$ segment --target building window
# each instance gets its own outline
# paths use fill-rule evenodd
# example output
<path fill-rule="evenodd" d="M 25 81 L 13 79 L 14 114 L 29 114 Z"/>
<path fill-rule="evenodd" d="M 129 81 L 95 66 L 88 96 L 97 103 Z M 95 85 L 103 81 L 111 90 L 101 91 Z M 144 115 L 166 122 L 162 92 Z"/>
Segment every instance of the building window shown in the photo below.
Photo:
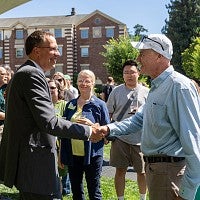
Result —
<path fill-rule="evenodd" d="M 102 36 L 102 34 L 101 27 L 93 27 L 93 38 L 101 38 Z"/>
<path fill-rule="evenodd" d="M 114 37 L 114 28 L 106 28 L 106 37 Z"/>
<path fill-rule="evenodd" d="M 56 39 L 57 38 L 62 37 L 62 29 L 54 29 L 54 34 Z"/>
<path fill-rule="evenodd" d="M 81 47 L 81 57 L 88 57 L 89 55 L 89 48 L 87 47 Z"/>
<path fill-rule="evenodd" d="M 94 24 L 100 24 L 101 23 L 101 19 L 99 18 L 95 18 L 94 22 L 96 23 Z"/>
<path fill-rule="evenodd" d="M 82 70 L 89 70 L 90 66 L 89 64 L 80 64 L 81 71 Z"/>
<path fill-rule="evenodd" d="M 3 40 L 3 35 L 1 30 L 0 33 L 0 40 Z"/>
<path fill-rule="evenodd" d="M 16 39 L 23 39 L 24 37 L 24 35 L 23 30 L 16 30 Z"/>
<path fill-rule="evenodd" d="M 3 57 L 3 48 L 0 48 L 0 59 L 4 58 Z"/>
<path fill-rule="evenodd" d="M 82 30 L 81 31 L 81 38 L 84 39 L 89 37 L 89 33 L 88 29 L 84 29 Z"/>
<path fill-rule="evenodd" d="M 17 48 L 16 51 L 16 58 L 23 58 L 24 52 L 23 53 L 23 48 Z"/>
<path fill-rule="evenodd" d="M 61 57 L 63 53 L 63 47 L 62 46 L 58 46 L 58 50 L 60 54 Z"/>

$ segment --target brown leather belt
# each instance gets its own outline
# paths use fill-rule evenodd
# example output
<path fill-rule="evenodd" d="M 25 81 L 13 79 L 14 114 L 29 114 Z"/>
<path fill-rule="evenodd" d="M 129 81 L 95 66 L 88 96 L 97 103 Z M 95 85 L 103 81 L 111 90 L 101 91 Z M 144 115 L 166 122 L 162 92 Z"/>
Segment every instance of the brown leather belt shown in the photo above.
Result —
<path fill-rule="evenodd" d="M 148 163 L 152 163 L 163 162 L 169 162 L 169 163 L 182 161 L 182 160 L 186 159 L 184 157 L 180 157 L 164 156 L 165 157 L 161 156 L 163 157 L 157 156 L 144 156 L 144 161 Z"/>

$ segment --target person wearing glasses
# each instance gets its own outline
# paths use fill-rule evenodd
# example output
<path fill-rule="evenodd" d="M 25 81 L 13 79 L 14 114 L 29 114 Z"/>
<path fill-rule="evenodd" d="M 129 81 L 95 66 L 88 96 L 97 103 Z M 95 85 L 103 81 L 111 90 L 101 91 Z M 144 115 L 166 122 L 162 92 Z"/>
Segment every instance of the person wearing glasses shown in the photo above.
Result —
<path fill-rule="evenodd" d="M 0 148 L 0 179 L 6 186 L 11 187 L 14 185 L 19 191 L 20 195 L 20 200 L 48 200 L 61 199 L 60 186 L 60 181 L 58 173 L 57 163 L 56 140 L 55 136 L 85 140 L 92 139 L 94 140 L 103 138 L 101 134 L 97 134 L 95 126 L 90 127 L 85 125 L 77 124 L 56 116 L 54 106 L 52 102 L 49 87 L 45 76 L 45 72 L 55 68 L 57 60 L 60 55 L 57 47 L 57 43 L 55 37 L 51 33 L 38 30 L 30 34 L 27 38 L 25 44 L 26 53 L 29 59 L 17 70 L 7 87 L 6 104 L 6 111 L 3 135 Z"/>
<path fill-rule="evenodd" d="M 71 77 L 69 75 L 65 75 L 61 72 L 57 72 L 53 75 L 53 79 L 57 80 L 58 81 L 59 81 L 63 88 L 64 92 L 64 97 L 67 102 L 73 99 L 78 97 L 78 90 L 74 87 L 71 85 Z"/>
<path fill-rule="evenodd" d="M 72 82 L 71 77 L 67 74 L 65 74 L 64 77 L 67 83 L 67 87 L 69 91 L 73 94 L 74 98 L 77 98 L 79 95 L 79 93 L 77 89 L 73 86 L 71 82 Z M 71 100 L 70 98 L 69 100 Z"/>
<path fill-rule="evenodd" d="M 140 107 L 138 111 L 135 115 L 120 122 L 101 127 L 99 130 L 105 134 L 116 135 L 132 133 L 142 129 L 141 145 L 141 149 L 144 155 L 144 159 L 146 163 L 146 177 L 150 200 L 180 200 L 184 199 L 189 200 L 194 200 L 197 189 L 200 184 L 200 99 L 196 88 L 192 80 L 175 71 L 170 62 L 173 52 L 172 44 L 169 38 L 162 34 L 152 34 L 147 37 L 143 37 L 141 41 L 137 43 L 132 43 L 133 47 L 141 50 L 137 59 L 141 66 L 141 73 L 148 75 L 152 78 L 151 87 L 147 100 L 144 106 Z"/>
<path fill-rule="evenodd" d="M 89 197 L 90 200 L 101 200 L 102 196 L 100 188 L 100 180 L 102 168 L 103 160 L 103 151 L 104 141 L 103 139 L 96 143 L 93 143 L 89 141 L 84 141 L 73 139 L 67 139 L 61 138 L 61 163 L 62 163 L 68 166 L 69 175 L 71 183 L 71 187 L 73 195 L 73 200 L 85 200 L 83 181 L 84 173 L 86 181 Z M 110 122 L 109 118 L 109 114 L 105 102 L 94 95 L 95 76 L 93 72 L 89 70 L 82 70 L 78 75 L 77 83 L 80 94 L 79 98 L 74 99 L 67 103 L 64 115 L 63 115 L 67 120 L 71 120 L 73 122 L 83 123 L 88 125 L 92 125 L 94 123 L 98 123 L 101 125 L 105 125 Z"/>
<path fill-rule="evenodd" d="M 48 82 L 49 87 L 52 99 L 53 105 L 54 103 L 55 112 L 58 117 L 62 117 L 64 113 L 66 105 L 67 102 L 64 99 L 64 90 L 63 90 L 61 85 L 58 81 L 53 79 L 49 79 Z M 60 138 L 57 138 L 56 145 L 57 145 L 58 161 L 58 167 L 59 173 L 61 180 L 61 191 L 63 196 L 70 195 L 71 191 L 71 186 L 70 182 L 69 177 L 67 166 L 61 165 L 60 162 L 59 157 L 60 159 Z"/>
<path fill-rule="evenodd" d="M 0 142 L 1 144 L 1 139 L 2 137 L 4 124 L 5 116 L 5 92 L 7 85 L 8 81 L 8 77 L 6 69 L 2 66 L 0 66 Z"/>
<path fill-rule="evenodd" d="M 110 157 L 110 165 L 116 168 L 115 175 L 115 188 L 118 200 L 124 200 L 125 180 L 125 176 L 129 165 L 133 166 L 137 174 L 137 181 L 139 189 L 140 196 L 140 200 L 146 200 L 146 189 L 145 168 L 145 164 L 143 159 L 143 155 L 140 149 L 141 135 L 141 131 L 133 136 L 131 135 L 124 135 L 115 137 L 111 144 Z M 112 121 L 120 121 L 131 116 L 135 114 L 140 106 L 145 103 L 148 93 L 149 89 L 140 84 L 138 80 L 140 74 L 137 68 L 137 63 L 133 60 L 127 60 L 123 65 L 123 75 L 124 83 L 114 88 L 109 97 L 107 103 L 108 110 Z"/>

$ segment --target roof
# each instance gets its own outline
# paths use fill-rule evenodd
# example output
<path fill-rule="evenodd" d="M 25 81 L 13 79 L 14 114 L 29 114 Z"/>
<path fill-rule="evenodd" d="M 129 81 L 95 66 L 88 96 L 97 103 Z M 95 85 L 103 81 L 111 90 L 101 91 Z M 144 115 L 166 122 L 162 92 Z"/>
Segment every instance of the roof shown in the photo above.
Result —
<path fill-rule="evenodd" d="M 76 25 L 76 26 L 82 23 L 97 13 L 103 16 L 116 23 L 121 25 L 126 26 L 125 24 L 117 20 L 102 12 L 98 10 L 96 10 L 90 14 L 78 14 L 74 15 L 58 16 L 45 16 L 33 17 L 13 18 L 0 18 L 0 29 L 9 29 L 16 26 L 18 24 L 22 25 L 22 26 L 31 28 L 40 27 L 50 27 L 54 26 L 55 27 L 71 25 Z"/>
<path fill-rule="evenodd" d="M 86 15 L 85 17 L 81 19 L 77 25 L 78 25 L 82 23 L 91 17 L 96 14 L 99 14 L 105 17 L 106 18 L 107 18 L 112 21 L 118 24 L 126 26 L 127 25 L 119 21 L 104 13 L 98 10 L 96 10 L 90 14 Z"/>
<path fill-rule="evenodd" d="M 68 25 L 72 24 L 76 25 L 80 20 L 86 16 L 88 16 L 85 14 L 81 14 L 79 15 L 56 16 L 50 16 L 32 17 L 14 18 L 0 18 L 0 29 L 4 28 L 4 29 L 8 28 L 8 29 L 13 27 L 17 25 L 17 24 L 21 24 L 25 27 L 31 27 L 35 28 L 37 25 L 37 27 L 42 26 L 42 27 L 47 26 L 55 26 Z"/>

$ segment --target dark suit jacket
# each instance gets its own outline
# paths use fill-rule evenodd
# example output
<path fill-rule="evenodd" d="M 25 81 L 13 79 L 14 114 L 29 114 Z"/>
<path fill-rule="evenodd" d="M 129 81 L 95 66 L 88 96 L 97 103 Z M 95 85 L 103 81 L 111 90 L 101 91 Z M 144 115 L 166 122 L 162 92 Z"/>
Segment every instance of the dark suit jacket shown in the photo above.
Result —
<path fill-rule="evenodd" d="M 3 136 L 0 148 L 0 180 L 3 180 L 5 185 L 11 188 L 14 184 L 20 191 L 47 195 L 57 193 L 59 190 L 59 180 L 57 168 L 57 160 L 56 153 L 55 136 L 87 140 L 89 135 L 90 130 L 89 127 L 75 124 L 61 118 L 56 117 L 48 85 L 43 72 L 40 68 L 36 66 L 32 61 L 28 60 L 24 65 L 22 65 L 8 85 L 6 104 L 6 116 Z"/>

